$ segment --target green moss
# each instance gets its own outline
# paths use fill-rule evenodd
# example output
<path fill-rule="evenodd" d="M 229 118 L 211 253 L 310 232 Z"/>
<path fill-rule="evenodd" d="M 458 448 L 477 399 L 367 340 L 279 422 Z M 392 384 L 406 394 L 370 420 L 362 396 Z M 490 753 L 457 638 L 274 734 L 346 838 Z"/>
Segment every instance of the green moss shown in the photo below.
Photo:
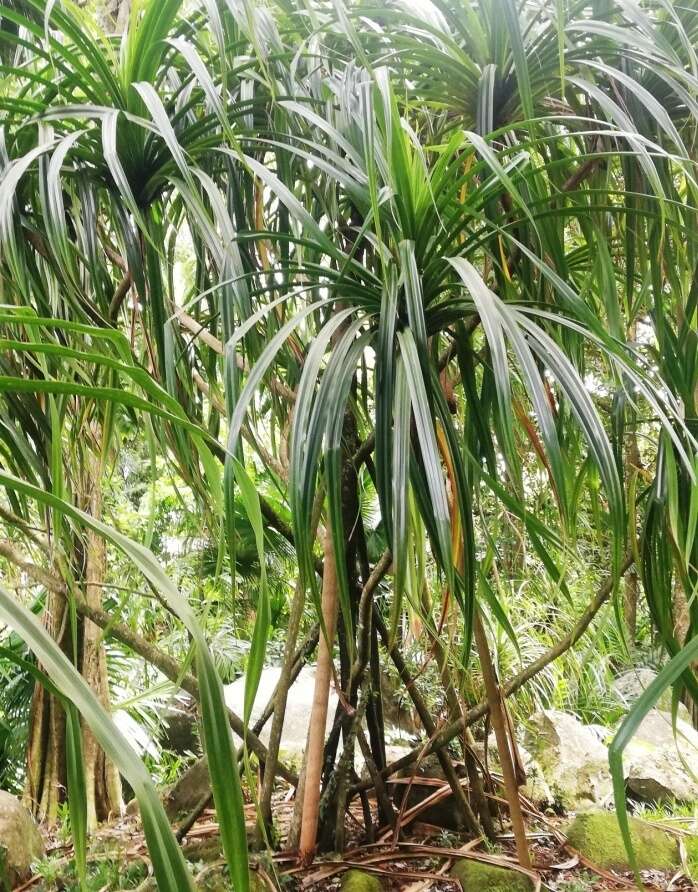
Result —
<path fill-rule="evenodd" d="M 267 888 L 266 884 L 263 881 L 254 871 L 250 871 L 250 892 L 264 892 Z"/>
<path fill-rule="evenodd" d="M 375 876 L 356 869 L 351 869 L 344 876 L 341 887 L 342 892 L 383 892 L 383 887 L 381 883 Z"/>
<path fill-rule="evenodd" d="M 570 845 L 599 866 L 606 869 L 629 870 L 630 866 L 618 823 L 615 813 L 596 812 L 578 815 L 567 830 L 567 837 Z M 631 836 L 639 869 L 670 869 L 680 865 L 678 845 L 675 839 L 661 829 L 636 818 L 630 818 Z"/>
<path fill-rule="evenodd" d="M 533 884 L 529 877 L 516 871 L 490 864 L 469 859 L 463 859 L 454 866 L 452 873 L 460 882 L 463 890 L 477 890 L 477 892 L 531 892 Z"/>
<path fill-rule="evenodd" d="M 698 836 L 693 836 L 684 838 L 684 842 L 686 850 L 686 859 L 689 873 L 691 878 L 694 882 L 698 882 Z"/>

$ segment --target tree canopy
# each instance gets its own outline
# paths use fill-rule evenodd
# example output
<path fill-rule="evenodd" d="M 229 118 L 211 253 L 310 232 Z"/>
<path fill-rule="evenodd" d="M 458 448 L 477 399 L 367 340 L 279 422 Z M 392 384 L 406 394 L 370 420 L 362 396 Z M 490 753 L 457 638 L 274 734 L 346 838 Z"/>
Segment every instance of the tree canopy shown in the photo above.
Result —
<path fill-rule="evenodd" d="M 488 712 L 496 735 L 520 864 L 529 865 L 510 744 L 510 713 L 499 692 L 525 697 L 610 602 L 614 617 L 604 630 L 620 659 L 634 647 L 636 623 L 628 606 L 641 584 L 649 639 L 665 654 L 665 670 L 619 731 L 612 753 L 619 816 L 626 814 L 621 751 L 638 720 L 669 683 L 698 718 L 697 278 L 695 145 L 698 116 L 698 10 L 692 2 L 609 0 L 426 0 L 378 3 L 133 0 L 124 29 L 67 0 L 13 0 L 0 10 L 0 508 L 3 560 L 30 579 L 30 596 L 0 588 L 0 615 L 35 656 L 7 645 L 2 653 L 35 679 L 28 781 L 38 811 L 55 820 L 66 783 L 77 860 L 84 859 L 85 830 L 119 801 L 111 762 L 136 793 L 159 889 L 182 890 L 193 883 L 150 776 L 111 721 L 104 641 L 110 636 L 196 696 L 222 844 L 236 892 L 249 888 L 243 785 L 269 828 L 274 777 L 290 770 L 279 757 L 280 725 L 302 632 L 318 640 L 315 717 L 326 714 L 330 678 L 335 676 L 345 702 L 326 741 L 323 721 L 313 721 L 306 754 L 301 857 L 308 861 L 317 847 L 343 849 L 345 807 L 359 791 L 349 769 L 357 746 L 371 755 L 376 780 L 391 776 L 377 694 L 379 663 L 391 661 L 410 690 L 410 648 L 416 641 L 436 664 L 448 722 L 437 726 L 423 702 L 414 704 L 448 780 L 454 767 L 444 745 Z M 224 699 L 216 634 L 224 623 L 248 642 L 244 714 L 231 716 Z M 275 645 L 283 651 L 284 673 L 268 750 L 250 727 L 262 667 Z M 197 569 L 182 576 L 162 543 L 167 534 L 196 541 Z M 63 774 L 45 774 L 52 709 L 62 717 Z M 487 832 L 488 810 L 452 782 L 469 829 Z M 116 580 L 141 595 L 129 606 L 104 587 Z M 548 629 L 531 653 L 528 630 Z M 247 741 L 238 755 L 230 724 Z M 249 759 L 264 768 L 258 785 Z"/>

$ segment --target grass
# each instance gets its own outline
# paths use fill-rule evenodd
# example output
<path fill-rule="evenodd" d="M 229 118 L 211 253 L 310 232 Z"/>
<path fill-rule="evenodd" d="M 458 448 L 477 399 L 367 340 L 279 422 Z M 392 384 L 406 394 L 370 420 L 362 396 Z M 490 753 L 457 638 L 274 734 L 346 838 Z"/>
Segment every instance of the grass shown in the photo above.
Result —
<path fill-rule="evenodd" d="M 106 858 L 89 862 L 85 886 L 82 892 L 102 892 L 102 890 L 118 890 L 135 889 L 147 878 L 148 872 L 146 863 L 142 860 L 115 858 Z M 38 888 L 46 892 L 54 890 L 78 889 L 78 880 L 74 862 L 45 858 L 35 866 L 35 873 L 43 880 Z"/>

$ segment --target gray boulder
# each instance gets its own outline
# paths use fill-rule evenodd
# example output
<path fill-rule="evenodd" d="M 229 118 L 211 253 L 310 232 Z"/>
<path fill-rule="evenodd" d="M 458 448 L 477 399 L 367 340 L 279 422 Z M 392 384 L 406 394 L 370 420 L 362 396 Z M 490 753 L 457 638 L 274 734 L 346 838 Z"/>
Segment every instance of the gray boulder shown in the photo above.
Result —
<path fill-rule="evenodd" d="M 627 852 L 616 814 L 612 812 L 598 811 L 578 815 L 565 832 L 572 848 L 601 868 L 607 870 L 626 871 L 631 869 Z M 642 870 L 673 870 L 682 863 L 677 838 L 659 827 L 630 816 L 629 827 L 638 867 Z"/>
<path fill-rule="evenodd" d="M 280 746 L 281 753 L 286 760 L 292 762 L 301 758 L 305 750 L 314 694 L 315 676 L 315 665 L 305 665 L 289 690 Z M 406 717 L 406 710 L 397 710 L 386 716 L 387 759 L 398 759 L 410 749 L 403 745 Z M 274 693 L 281 673 L 281 667 L 265 667 L 262 672 L 250 722 L 253 725 Z M 226 704 L 239 715 L 243 715 L 245 677 L 243 676 L 223 688 Z M 331 730 L 338 703 L 338 695 L 333 685 L 330 690 L 326 727 L 326 735 Z M 268 744 L 272 722 L 270 718 L 259 735 L 264 745 Z M 364 764 L 357 746 L 356 766 L 359 771 Z M 390 719 L 400 714 L 400 726 L 395 728 Z"/>
<path fill-rule="evenodd" d="M 526 781 L 520 789 L 523 795 L 537 805 L 542 806 L 551 805 L 555 802 L 555 797 L 546 779 L 545 774 L 540 764 L 522 745 L 518 745 L 518 751 L 521 762 L 526 775 Z"/>
<path fill-rule="evenodd" d="M 681 719 L 677 719 L 675 737 L 670 713 L 654 709 L 647 714 L 625 751 L 624 760 L 627 788 L 638 798 L 645 801 L 672 801 L 691 802 L 698 801 L 698 731 Z"/>
<path fill-rule="evenodd" d="M 566 810 L 580 812 L 609 803 L 612 798 L 612 786 L 608 762 L 607 746 L 615 732 L 600 726 L 584 725 L 573 715 L 554 710 L 544 710 L 532 716 L 525 738 L 526 747 L 539 767 L 555 800 Z M 698 731 L 679 717 L 674 737 L 671 714 L 658 709 L 650 711 L 627 746 L 623 757 L 626 785 L 630 794 L 643 801 L 670 801 L 691 802 L 698 801 Z"/>
<path fill-rule="evenodd" d="M 5 791 L 0 791 L 0 876 L 4 887 L 11 889 L 28 879 L 31 874 L 31 865 L 43 857 L 45 853 L 43 838 L 30 812 L 16 797 Z"/>
<path fill-rule="evenodd" d="M 203 756 L 186 769 L 173 786 L 168 789 L 163 799 L 163 804 L 169 818 L 173 819 L 180 815 L 189 814 L 199 805 L 203 797 L 210 793 L 210 787 L 207 758 Z"/>
<path fill-rule="evenodd" d="M 315 667 L 308 665 L 303 667 L 289 691 L 280 745 L 281 753 L 292 760 L 296 757 L 302 756 L 305 750 L 313 700 L 315 679 Z M 266 667 L 262 671 L 258 689 L 250 720 L 251 726 L 258 719 L 267 703 L 273 694 L 281 673 L 281 667 Z M 226 705 L 239 715 L 243 716 L 244 704 L 245 676 L 224 687 Z M 331 728 L 338 700 L 336 692 L 332 686 L 330 693 L 327 720 L 327 732 Z M 263 744 L 268 745 L 271 724 L 271 719 L 266 724 L 260 735 Z M 240 741 L 237 737 L 235 742 L 239 745 Z"/>
<path fill-rule="evenodd" d="M 576 716 L 556 710 L 542 710 L 531 717 L 524 741 L 526 748 L 539 766 L 555 801 L 567 810 L 582 811 L 604 804 L 612 797 L 612 786 L 608 763 L 607 749 L 601 741 L 597 730 L 583 724 Z"/>
<path fill-rule="evenodd" d="M 621 674 L 612 683 L 612 691 L 625 707 L 631 707 L 642 693 L 656 679 L 656 672 L 648 667 L 636 667 Z M 668 702 L 661 701 L 661 706 L 670 708 L 671 698 L 671 690 L 665 693 L 669 698 Z"/>
<path fill-rule="evenodd" d="M 657 677 L 657 673 L 648 667 L 640 667 L 630 670 L 618 676 L 612 684 L 612 690 L 625 709 L 630 709 L 641 695 Z M 654 707 L 662 711 L 670 712 L 672 707 L 672 691 L 668 687 L 661 695 Z M 678 717 L 687 722 L 690 722 L 689 712 L 684 704 L 680 703 L 678 707 Z"/>
<path fill-rule="evenodd" d="M 398 809 L 402 808 L 406 811 L 419 805 L 438 790 L 439 786 L 447 786 L 447 781 L 438 758 L 434 753 L 421 760 L 417 766 L 411 765 L 400 771 L 398 775 L 400 782 L 394 785 L 393 796 L 394 803 Z M 453 794 L 449 792 L 445 798 L 423 808 L 418 814 L 417 821 L 452 830 L 462 829 L 462 820 L 457 810 Z M 456 771 L 463 778 L 465 769 L 457 767 Z"/>

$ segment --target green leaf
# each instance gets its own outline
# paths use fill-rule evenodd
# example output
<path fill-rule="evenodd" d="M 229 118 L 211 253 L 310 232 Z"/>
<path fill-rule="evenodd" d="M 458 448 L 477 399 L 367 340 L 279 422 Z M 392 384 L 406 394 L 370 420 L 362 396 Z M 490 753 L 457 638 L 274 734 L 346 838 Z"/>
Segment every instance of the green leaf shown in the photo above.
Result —
<path fill-rule="evenodd" d="M 244 709 L 243 718 L 246 725 L 249 721 L 264 663 L 269 632 L 271 627 L 271 609 L 267 582 L 264 543 L 264 529 L 258 492 L 244 467 L 237 459 L 233 459 L 235 478 L 239 488 L 243 507 L 252 526 L 260 568 L 260 585 L 255 622 L 245 678 Z"/>

